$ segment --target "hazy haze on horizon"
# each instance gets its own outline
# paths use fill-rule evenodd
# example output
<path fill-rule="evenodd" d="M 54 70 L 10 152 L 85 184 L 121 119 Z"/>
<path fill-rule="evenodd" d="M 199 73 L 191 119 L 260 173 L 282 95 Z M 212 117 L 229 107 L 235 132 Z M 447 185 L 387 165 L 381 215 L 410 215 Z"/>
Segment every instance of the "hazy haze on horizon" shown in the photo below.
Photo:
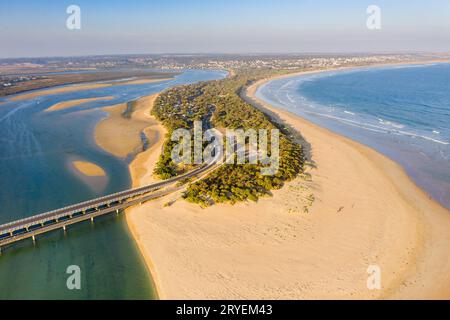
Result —
<path fill-rule="evenodd" d="M 17 0 L 13 2 L 0 0 L 0 41 L 2 45 L 0 57 L 67 56 L 105 54 L 152 53 L 257 53 L 346 52 L 450 51 L 450 1 L 443 0 L 379 1 L 371 0 L 315 1 L 289 0 L 207 1 L 199 0 L 187 1 L 173 0 L 165 1 L 119 0 L 99 1 L 75 0 L 53 1 L 49 0 L 33 1 Z M 66 25 L 66 7 L 76 3 L 81 9 L 81 30 L 67 30 Z M 367 7 L 374 4 L 381 8 L 381 30 L 367 30 Z"/>

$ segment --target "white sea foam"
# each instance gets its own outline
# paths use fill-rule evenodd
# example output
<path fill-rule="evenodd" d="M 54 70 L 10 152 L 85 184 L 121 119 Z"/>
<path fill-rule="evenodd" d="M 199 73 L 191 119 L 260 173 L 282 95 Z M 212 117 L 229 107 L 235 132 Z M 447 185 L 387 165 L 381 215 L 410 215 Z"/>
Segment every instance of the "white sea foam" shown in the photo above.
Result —
<path fill-rule="evenodd" d="M 287 93 L 287 97 L 290 102 L 295 103 L 296 102 L 289 93 L 288 95 Z"/>
<path fill-rule="evenodd" d="M 394 127 L 400 129 L 404 128 L 404 125 L 400 124 L 390 121 L 385 120 L 378 118 L 378 121 L 382 124 Z"/>
<path fill-rule="evenodd" d="M 291 88 L 292 84 L 296 81 L 292 80 L 287 82 L 278 89 L 280 90 L 285 90 Z"/>
<path fill-rule="evenodd" d="M 404 131 L 399 130 L 398 132 L 402 133 L 403 134 L 408 136 L 420 138 L 434 142 L 445 145 L 449 145 L 450 143 L 450 142 L 444 141 L 429 137 L 425 135 L 418 134 Z"/>
<path fill-rule="evenodd" d="M 367 122 L 357 121 L 328 114 L 315 112 L 311 112 L 309 113 L 328 118 L 333 119 L 342 123 L 367 130 L 380 133 L 400 135 L 407 136 L 414 138 L 420 138 L 429 141 L 444 145 L 449 145 L 450 142 L 441 140 L 434 138 L 425 135 L 403 130 L 399 130 L 395 128 L 391 128 L 384 126 L 380 125 L 376 125 Z M 379 121 L 380 124 L 387 124 L 392 126 L 392 123 L 388 121 Z M 403 127 L 403 125 L 396 125 L 399 127 Z"/>
<path fill-rule="evenodd" d="M 406 129 L 406 125 L 389 120 L 367 116 L 362 117 L 354 112 L 347 110 L 343 110 L 343 106 L 336 107 L 318 105 L 312 102 L 302 95 L 293 90 L 300 84 L 307 81 L 314 81 L 313 77 L 297 80 L 291 80 L 285 83 L 278 89 L 273 91 L 274 100 L 279 102 L 286 107 L 297 109 L 301 109 L 306 113 L 334 120 L 344 124 L 379 133 L 389 134 L 421 139 L 448 146 L 450 142 L 440 139 L 435 136 L 441 133 L 433 129 L 432 136 L 425 133 L 416 132 L 415 130 L 410 128 Z M 352 116 L 352 118 L 342 117 L 335 114 L 339 110 L 347 115 Z M 333 76 L 331 74 L 322 76 Z"/>

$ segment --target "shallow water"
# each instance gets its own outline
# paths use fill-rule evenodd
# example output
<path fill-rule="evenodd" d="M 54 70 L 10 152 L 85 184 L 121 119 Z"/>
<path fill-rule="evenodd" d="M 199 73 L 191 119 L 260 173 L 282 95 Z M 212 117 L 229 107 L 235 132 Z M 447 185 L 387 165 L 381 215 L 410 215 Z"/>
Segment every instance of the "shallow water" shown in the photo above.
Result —
<path fill-rule="evenodd" d="M 261 87 L 255 94 L 260 98 L 274 105 L 288 110 L 329 129 L 374 148 L 401 164 L 416 183 L 447 208 L 450 208 L 450 64 L 440 64 L 358 69 L 349 71 L 325 72 L 312 75 L 306 75 L 274 80 Z"/>
<path fill-rule="evenodd" d="M 189 70 L 181 74 L 174 79 L 161 82 L 136 85 L 125 85 L 44 96 L 16 102 L 6 102 L 0 106 L 0 224 L 96 197 L 129 188 L 131 183 L 126 159 L 119 159 L 98 148 L 93 139 L 95 124 L 107 115 L 98 108 L 132 100 L 177 85 L 221 78 L 225 76 L 225 72 Z M 38 236 L 35 245 L 29 239 L 4 249 L 0 258 L 0 299 L 147 299 L 156 297 L 148 271 L 132 237 L 128 231 L 124 216 L 115 214 L 95 219 L 95 223 L 84 222 L 67 228 L 67 232 L 57 231 Z M 104 190 L 94 190 L 84 183 L 68 164 L 75 158 L 92 162 L 102 167 L 108 176 L 108 182 Z M 114 100 L 93 102 L 64 110 L 45 113 L 43 111 L 57 102 L 114 95 Z M 81 290 L 68 290 L 66 286 L 68 265 L 78 265 L 81 269 Z"/>

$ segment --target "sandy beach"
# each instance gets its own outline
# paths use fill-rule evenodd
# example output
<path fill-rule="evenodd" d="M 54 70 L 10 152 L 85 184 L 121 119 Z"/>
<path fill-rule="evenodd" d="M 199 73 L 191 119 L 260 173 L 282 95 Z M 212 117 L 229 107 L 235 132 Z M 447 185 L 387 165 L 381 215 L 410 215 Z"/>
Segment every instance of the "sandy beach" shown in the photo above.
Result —
<path fill-rule="evenodd" d="M 102 88 L 110 86 L 110 84 L 106 83 L 96 83 L 92 84 L 88 84 L 76 85 L 65 86 L 57 88 L 40 90 L 27 93 L 20 94 L 16 96 L 8 98 L 11 101 L 19 101 L 34 98 L 51 94 L 55 94 L 71 92 L 82 90 L 86 90 Z"/>
<path fill-rule="evenodd" d="M 259 101 L 266 112 L 300 132 L 309 145 L 312 165 L 306 171 L 311 175 L 311 182 L 299 177 L 273 193 L 273 197 L 260 199 L 257 203 L 243 203 L 236 205 L 218 205 L 205 209 L 180 199 L 178 193 L 127 210 L 127 221 L 151 272 L 161 299 L 372 299 L 413 298 L 417 299 L 450 298 L 450 258 L 448 254 L 450 242 L 450 212 L 432 200 L 412 182 L 401 167 L 376 151 L 319 127 L 290 113 L 276 109 Z M 131 172 L 150 172 L 156 152 L 139 155 L 130 165 Z M 381 269 L 381 290 L 369 290 L 367 286 L 368 268 L 375 265 Z M 152 176 L 140 173 L 132 177 L 135 186 L 152 182 Z M 307 214 L 302 209 L 312 194 L 315 199 Z M 249 88 L 248 95 L 254 99 L 254 91 L 265 81 L 260 81 Z M 170 207 L 165 204 L 174 201 Z"/>

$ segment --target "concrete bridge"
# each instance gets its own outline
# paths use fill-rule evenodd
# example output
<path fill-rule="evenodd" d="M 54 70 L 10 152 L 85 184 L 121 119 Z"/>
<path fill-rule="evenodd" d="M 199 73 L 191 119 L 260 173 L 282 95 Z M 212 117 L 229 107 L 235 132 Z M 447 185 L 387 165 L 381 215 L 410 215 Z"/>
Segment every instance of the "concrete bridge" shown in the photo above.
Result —
<path fill-rule="evenodd" d="M 163 196 L 183 188 L 184 187 L 172 187 L 175 183 L 183 179 L 199 176 L 211 170 L 215 169 L 217 159 L 211 163 L 205 164 L 185 174 L 153 184 L 120 192 L 94 199 L 47 212 L 7 223 L 0 226 L 0 253 L 2 248 L 7 245 L 24 239 L 31 238 L 35 241 L 35 236 L 44 233 L 61 228 L 66 230 L 66 226 L 87 220 L 94 221 L 95 217 L 115 212 L 118 214 L 121 209 Z M 171 188 L 163 189 L 171 186 Z"/>

